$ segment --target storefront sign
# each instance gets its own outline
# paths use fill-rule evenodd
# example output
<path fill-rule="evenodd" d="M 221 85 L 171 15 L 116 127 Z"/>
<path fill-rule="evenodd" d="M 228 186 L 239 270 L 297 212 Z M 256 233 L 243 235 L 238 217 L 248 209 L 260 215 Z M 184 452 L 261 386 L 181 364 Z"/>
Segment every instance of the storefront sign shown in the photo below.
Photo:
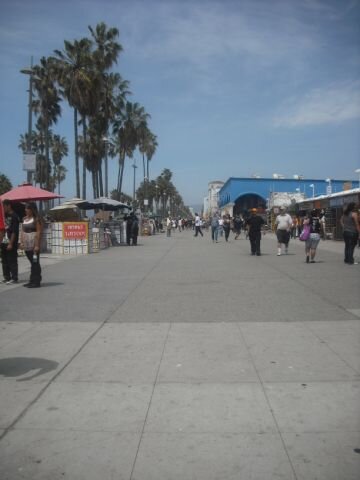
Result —
<path fill-rule="evenodd" d="M 64 222 L 63 225 L 63 239 L 72 240 L 87 240 L 88 236 L 88 226 L 87 222 Z"/>

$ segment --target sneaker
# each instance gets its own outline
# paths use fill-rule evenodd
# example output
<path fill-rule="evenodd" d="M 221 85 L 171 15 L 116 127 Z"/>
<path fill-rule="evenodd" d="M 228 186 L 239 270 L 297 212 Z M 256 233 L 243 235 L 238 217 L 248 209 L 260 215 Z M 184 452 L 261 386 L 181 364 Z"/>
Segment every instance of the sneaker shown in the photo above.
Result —
<path fill-rule="evenodd" d="M 8 284 L 6 283 L 10 280 L 6 279 L 2 279 L 0 282 L 2 284 Z"/>
<path fill-rule="evenodd" d="M 5 285 L 9 285 L 16 284 L 19 282 L 16 280 L 11 279 L 5 283 L 7 284 Z"/>
<path fill-rule="evenodd" d="M 30 283 L 27 288 L 40 288 L 40 284 L 32 284 Z"/>
<path fill-rule="evenodd" d="M 277 256 L 281 256 L 281 253 L 279 252 L 278 251 Z"/>

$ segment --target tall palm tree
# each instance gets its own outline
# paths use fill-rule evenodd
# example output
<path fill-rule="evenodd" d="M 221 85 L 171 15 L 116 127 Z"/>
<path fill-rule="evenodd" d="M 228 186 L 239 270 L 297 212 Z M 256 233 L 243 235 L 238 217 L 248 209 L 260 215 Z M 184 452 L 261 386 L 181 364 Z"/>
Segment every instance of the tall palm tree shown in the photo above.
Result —
<path fill-rule="evenodd" d="M 49 187 L 50 163 L 49 153 L 50 149 L 50 135 L 49 131 L 52 124 L 56 123 L 61 112 L 60 103 L 60 97 L 54 79 L 54 74 L 51 59 L 44 57 L 40 58 L 40 64 L 33 67 L 34 76 L 33 77 L 34 87 L 36 95 L 33 106 L 34 106 L 35 113 L 39 115 L 38 124 L 43 132 L 45 137 L 46 180 L 46 186 Z"/>
<path fill-rule="evenodd" d="M 53 185 L 53 191 L 55 190 L 56 184 L 58 188 L 58 195 L 62 194 L 61 193 L 60 184 L 65 180 L 67 171 L 66 167 L 60 164 L 54 167 L 53 181 L 52 179 Z M 59 202 L 60 204 L 60 200 L 59 198 Z"/>
<path fill-rule="evenodd" d="M 99 146 L 99 142 L 103 142 L 102 138 L 107 134 L 109 118 L 113 111 L 113 90 L 121 81 L 120 75 L 116 74 L 107 74 L 107 72 L 117 61 L 119 53 L 122 51 L 122 47 L 116 40 L 119 34 L 116 28 L 108 28 L 105 23 L 101 22 L 94 28 L 88 27 L 92 38 L 90 39 L 92 44 L 90 77 L 91 75 L 91 87 L 85 91 L 85 101 L 78 107 L 82 117 L 81 121 L 83 128 L 83 136 L 87 158 L 84 158 L 83 167 L 83 197 L 86 198 L 86 169 L 92 171 L 94 191 L 99 195 L 103 195 L 102 166 L 102 160 L 97 157 L 101 152 L 104 157 L 105 148 Z M 90 124 L 97 127 L 97 131 L 92 130 L 91 139 L 87 140 L 87 129 Z M 96 155 L 92 159 L 91 155 Z"/>
<path fill-rule="evenodd" d="M 121 75 L 117 73 L 108 73 L 104 72 L 102 76 L 101 88 L 99 96 L 99 109 L 97 116 L 98 131 L 102 136 L 105 148 L 104 152 L 105 160 L 105 194 L 108 195 L 108 155 L 110 154 L 109 149 L 109 127 L 111 123 L 116 117 L 117 111 L 122 110 L 126 103 L 126 98 L 130 91 L 128 90 L 129 82 L 122 79 Z M 101 168 L 102 162 L 100 162 L 99 169 L 100 169 L 99 174 L 101 177 Z"/>
<path fill-rule="evenodd" d="M 93 40 L 96 46 L 96 50 L 94 52 L 94 60 L 99 71 L 105 71 L 111 68 L 117 61 L 119 55 L 123 48 L 116 40 L 119 36 L 119 32 L 117 28 L 108 28 L 104 22 L 100 22 L 94 29 L 90 26 L 88 28 L 91 34 Z"/>
<path fill-rule="evenodd" d="M 57 183 L 60 190 L 60 181 L 61 183 L 60 176 L 61 174 L 66 173 L 66 169 L 60 168 L 63 157 L 68 155 L 68 146 L 67 142 L 65 138 L 58 135 L 53 135 L 51 146 L 52 159 L 53 161 L 55 171 L 58 175 L 57 179 Z"/>
<path fill-rule="evenodd" d="M 65 98 L 73 109 L 74 113 L 74 140 L 75 149 L 74 153 L 75 157 L 76 191 L 76 196 L 80 198 L 80 179 L 79 158 L 78 135 L 78 113 L 86 103 L 87 99 L 87 92 L 91 89 L 93 84 L 92 73 L 91 49 L 92 43 L 90 39 L 86 38 L 76 40 L 72 43 L 66 40 L 64 42 L 64 51 L 57 50 L 53 51 L 55 55 L 52 59 L 55 69 L 57 79 L 62 89 L 62 93 Z"/>
<path fill-rule="evenodd" d="M 139 135 L 138 130 L 142 122 L 146 121 L 148 115 L 145 111 L 144 108 L 137 103 L 126 102 L 124 110 L 117 111 L 117 116 L 113 123 L 113 132 L 115 136 L 115 141 L 116 151 L 119 156 L 119 165 L 117 187 L 118 194 L 121 195 L 123 177 L 126 157 L 132 158 L 135 150 L 138 144 Z"/>

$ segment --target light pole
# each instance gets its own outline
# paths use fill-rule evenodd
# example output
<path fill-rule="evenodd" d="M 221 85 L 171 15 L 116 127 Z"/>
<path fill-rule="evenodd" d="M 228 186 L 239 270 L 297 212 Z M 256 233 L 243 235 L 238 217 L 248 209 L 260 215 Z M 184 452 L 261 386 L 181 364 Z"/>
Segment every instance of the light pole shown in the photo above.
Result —
<path fill-rule="evenodd" d="M 327 195 L 330 195 L 332 193 L 332 189 L 331 180 L 332 179 L 328 178 L 324 180 L 328 183 L 327 190 Z"/>
<path fill-rule="evenodd" d="M 312 196 L 314 199 L 315 195 L 315 188 L 314 184 L 310 184 L 309 187 L 312 188 Z"/>
<path fill-rule="evenodd" d="M 32 154 L 32 116 L 33 89 L 33 57 L 31 57 L 31 63 L 29 69 L 23 69 L 19 71 L 24 74 L 29 75 L 29 94 L 28 115 L 28 127 L 27 150 L 26 154 Z M 32 183 L 32 171 L 28 170 L 27 173 L 27 179 L 28 183 Z"/>
<path fill-rule="evenodd" d="M 360 188 L 360 168 L 359 168 L 355 170 L 355 173 L 357 173 L 359 177 L 359 181 L 358 188 Z"/>

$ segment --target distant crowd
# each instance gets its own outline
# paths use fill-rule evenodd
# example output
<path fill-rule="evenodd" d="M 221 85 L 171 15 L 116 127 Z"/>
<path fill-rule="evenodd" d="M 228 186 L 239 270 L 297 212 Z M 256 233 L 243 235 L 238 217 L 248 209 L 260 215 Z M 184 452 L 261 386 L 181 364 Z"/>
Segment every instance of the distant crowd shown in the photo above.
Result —
<path fill-rule="evenodd" d="M 218 243 L 220 238 L 224 238 L 225 242 L 229 241 L 230 233 L 233 232 L 235 240 L 239 239 L 243 230 L 246 239 L 250 240 L 250 253 L 254 256 L 261 256 L 261 239 L 263 234 L 270 230 L 265 218 L 256 208 L 251 208 L 247 215 L 238 214 L 232 217 L 228 214 L 222 215 L 216 213 L 206 222 L 197 212 L 193 220 L 175 219 L 169 216 L 166 220 L 166 233 L 169 238 L 172 231 L 193 228 L 195 237 L 203 237 L 203 229 L 211 229 L 211 239 L 213 243 Z M 277 244 L 276 256 L 287 255 L 289 252 L 289 245 L 290 239 L 298 238 L 305 243 L 305 263 L 315 263 L 316 252 L 321 239 L 326 240 L 326 216 L 324 210 L 313 209 L 302 217 L 289 215 L 285 206 L 281 206 L 274 222 Z M 344 249 L 344 263 L 350 265 L 359 264 L 354 258 L 355 246 L 359 245 L 360 225 L 359 211 L 355 203 L 351 202 L 344 207 L 341 223 L 343 229 Z"/>

